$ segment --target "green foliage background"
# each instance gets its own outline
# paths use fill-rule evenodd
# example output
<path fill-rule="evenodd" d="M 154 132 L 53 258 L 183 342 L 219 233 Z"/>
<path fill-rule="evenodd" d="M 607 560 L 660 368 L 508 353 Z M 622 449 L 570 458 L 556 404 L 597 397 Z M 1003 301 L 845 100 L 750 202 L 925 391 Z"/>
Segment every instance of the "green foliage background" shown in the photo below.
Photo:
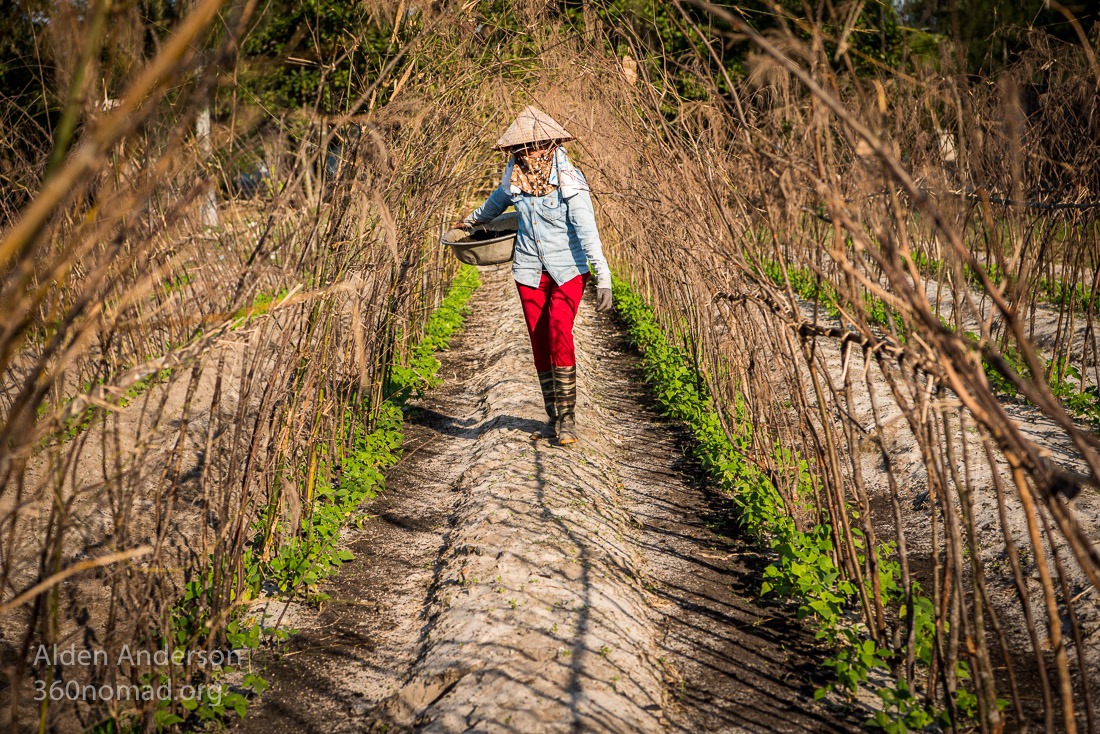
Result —
<path fill-rule="evenodd" d="M 241 51 L 242 87 L 257 102 L 273 112 L 305 107 L 328 113 L 343 112 L 367 88 L 383 66 L 394 46 L 390 41 L 393 31 L 393 21 L 372 16 L 363 3 L 326 0 L 269 0 L 262 9 L 254 28 L 246 39 Z"/>
<path fill-rule="evenodd" d="M 369 93 L 382 68 L 417 30 L 420 15 L 414 4 L 348 2 L 341 0 L 261 0 L 241 48 L 232 90 L 224 90 L 216 112 L 225 121 L 232 116 L 231 102 L 256 105 L 272 118 L 302 108 L 329 114 L 342 112 Z M 1076 43 L 1075 32 L 1059 13 L 1044 6 L 1043 0 L 906 0 L 898 6 L 888 0 L 868 0 L 848 36 L 857 73 L 867 73 L 880 66 L 900 68 L 914 55 L 938 55 L 940 42 L 957 36 L 973 72 L 1011 61 L 1023 45 L 1026 27 L 1046 28 L 1054 37 Z M 6 109 L 1 117 L 10 132 L 0 146 L 0 176 L 17 161 L 49 148 L 67 89 L 68 71 L 56 52 L 65 27 L 80 28 L 83 17 L 91 13 L 95 2 L 61 2 L 57 0 L 4 0 L 0 5 L 0 98 Z M 706 62 L 722 94 L 730 90 L 714 58 L 716 54 L 734 82 L 747 74 L 748 44 L 732 37 L 727 26 L 694 6 L 654 0 L 560 0 L 549 9 L 576 25 L 597 24 L 609 32 L 618 54 L 638 55 L 641 64 L 673 70 L 679 96 L 689 100 L 703 99 L 707 92 L 691 81 L 693 66 Z M 88 94 L 114 96 L 182 16 L 189 4 L 164 0 L 140 0 L 127 4 L 111 4 L 110 31 L 99 58 L 99 78 Z M 785 22 L 806 39 L 813 21 L 821 20 L 826 48 L 833 49 L 848 19 L 832 14 L 836 4 L 808 5 L 798 0 L 749 0 L 737 3 L 719 2 L 763 32 Z M 484 0 L 473 8 L 485 55 L 499 53 L 501 38 L 510 37 L 509 54 L 523 53 L 521 4 L 504 0 Z M 1090 31 L 1100 14 L 1090 3 L 1066 3 Z M 824 13 L 818 20 L 806 13 Z"/>

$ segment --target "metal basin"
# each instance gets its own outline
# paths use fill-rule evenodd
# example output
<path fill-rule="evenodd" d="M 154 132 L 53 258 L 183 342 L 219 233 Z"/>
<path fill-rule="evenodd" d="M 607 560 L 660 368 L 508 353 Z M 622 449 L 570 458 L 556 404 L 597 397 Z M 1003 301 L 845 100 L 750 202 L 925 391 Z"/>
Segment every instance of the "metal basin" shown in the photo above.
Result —
<path fill-rule="evenodd" d="M 513 258 L 515 238 L 518 227 L 518 213 L 508 212 L 487 223 L 475 227 L 469 231 L 453 229 L 445 233 L 440 240 L 442 244 L 449 247 L 461 262 L 477 266 L 485 266 L 510 262 Z"/>

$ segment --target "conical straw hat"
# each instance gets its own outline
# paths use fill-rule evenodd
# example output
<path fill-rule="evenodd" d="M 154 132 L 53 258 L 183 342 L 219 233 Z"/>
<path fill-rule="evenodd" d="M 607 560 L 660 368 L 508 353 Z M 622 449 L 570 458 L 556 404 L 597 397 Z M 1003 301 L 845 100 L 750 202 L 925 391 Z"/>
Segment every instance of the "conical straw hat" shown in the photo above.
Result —
<path fill-rule="evenodd" d="M 497 142 L 497 149 L 507 149 L 514 146 L 543 141 L 554 140 L 567 141 L 575 138 L 551 117 L 534 106 L 527 106 L 512 123 Z"/>

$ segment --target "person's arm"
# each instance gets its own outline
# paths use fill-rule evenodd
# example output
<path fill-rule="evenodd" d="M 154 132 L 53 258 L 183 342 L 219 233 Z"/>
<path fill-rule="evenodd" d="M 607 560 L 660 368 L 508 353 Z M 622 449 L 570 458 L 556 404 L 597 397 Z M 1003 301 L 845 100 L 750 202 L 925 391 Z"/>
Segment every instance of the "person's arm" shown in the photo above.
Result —
<path fill-rule="evenodd" d="M 483 204 L 463 220 L 463 224 L 467 227 L 472 227 L 493 220 L 512 204 L 511 198 L 502 187 L 497 187 Z"/>
<path fill-rule="evenodd" d="M 611 309 L 611 294 L 612 282 L 611 273 L 602 249 L 602 244 L 597 227 L 590 193 L 586 190 L 581 190 L 568 199 L 568 216 L 583 247 L 589 262 L 596 274 L 597 302 L 597 310 L 602 312 Z"/>

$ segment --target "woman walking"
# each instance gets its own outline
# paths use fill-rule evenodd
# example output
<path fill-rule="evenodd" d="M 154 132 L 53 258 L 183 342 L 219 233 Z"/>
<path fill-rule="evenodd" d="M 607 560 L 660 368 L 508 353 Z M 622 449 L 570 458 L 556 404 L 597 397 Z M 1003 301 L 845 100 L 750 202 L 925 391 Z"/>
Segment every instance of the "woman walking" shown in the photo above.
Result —
<path fill-rule="evenodd" d="M 603 254 L 588 185 L 582 173 L 571 163 L 562 144 L 575 138 L 547 114 L 530 105 L 523 110 L 498 141 L 496 147 L 510 154 L 501 182 L 485 202 L 461 223 L 464 229 L 492 220 L 512 205 L 520 216 L 512 269 L 530 337 L 534 360 L 549 420 L 546 428 L 532 433 L 532 438 L 556 438 L 560 445 L 575 444 L 576 366 L 573 325 L 591 267 L 596 276 L 598 313 L 612 308 L 611 274 Z"/>

